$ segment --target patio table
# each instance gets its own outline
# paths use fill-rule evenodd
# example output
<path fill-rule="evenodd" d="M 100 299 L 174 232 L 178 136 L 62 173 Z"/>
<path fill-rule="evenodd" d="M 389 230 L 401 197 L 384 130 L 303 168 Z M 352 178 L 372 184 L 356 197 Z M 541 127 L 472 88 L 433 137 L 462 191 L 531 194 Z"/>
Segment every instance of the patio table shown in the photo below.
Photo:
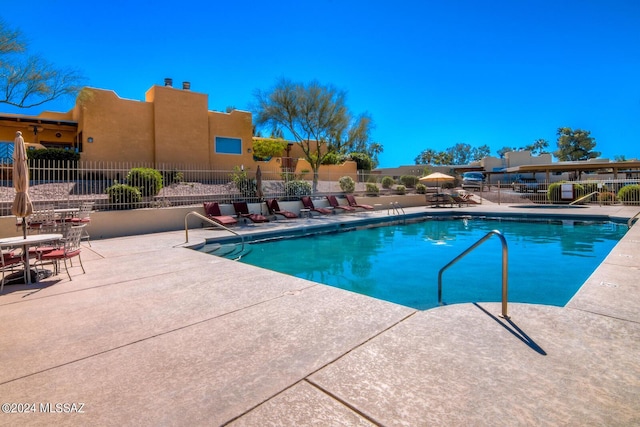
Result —
<path fill-rule="evenodd" d="M 62 239 L 62 234 L 52 233 L 50 234 L 41 234 L 27 235 L 26 238 L 22 236 L 18 236 L 0 239 L 0 248 L 21 246 L 24 254 L 24 270 L 26 273 L 26 284 L 32 284 L 31 272 L 30 271 L 29 247 L 31 246 Z"/>

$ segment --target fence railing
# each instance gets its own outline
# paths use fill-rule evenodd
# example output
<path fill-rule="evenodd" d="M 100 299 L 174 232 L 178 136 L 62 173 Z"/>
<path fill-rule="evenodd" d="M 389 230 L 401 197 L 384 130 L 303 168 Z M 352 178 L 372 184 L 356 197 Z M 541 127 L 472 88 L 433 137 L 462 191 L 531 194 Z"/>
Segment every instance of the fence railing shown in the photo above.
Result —
<path fill-rule="evenodd" d="M 112 210 L 137 208 L 199 205 L 205 201 L 217 201 L 221 203 L 230 203 L 235 200 L 257 201 L 263 198 L 297 199 L 301 195 L 311 191 L 318 195 L 343 193 L 339 176 L 324 176 L 313 189 L 313 175 L 311 171 L 298 174 L 265 170 L 260 176 L 256 176 L 257 169 L 212 170 L 196 165 L 160 164 L 147 164 L 120 162 L 83 162 L 40 160 L 30 159 L 29 163 L 30 179 L 29 193 L 34 205 L 44 204 L 58 208 L 77 207 L 84 201 L 93 201 L 96 210 Z M 533 185 L 515 185 L 511 183 L 495 183 L 476 192 L 482 199 L 501 204 L 545 204 L 568 203 L 594 192 L 592 196 L 579 203 L 588 204 L 623 204 L 640 205 L 640 180 L 636 179 L 574 180 L 566 188 L 555 185 L 550 195 L 550 183 L 538 181 Z M 10 215 L 10 210 L 15 194 L 13 186 L 11 160 L 0 160 L 0 216 Z M 357 194 L 367 194 L 366 184 L 376 179 L 380 194 L 395 193 L 393 188 L 385 189 L 380 182 L 383 177 L 359 172 L 353 190 Z M 149 168 L 155 170 L 162 178 L 162 188 L 158 191 L 150 188 L 149 177 L 144 174 L 131 174 L 132 169 Z M 143 189 L 138 199 L 132 200 L 113 190 L 116 184 L 127 184 L 132 187 Z M 407 188 L 408 195 L 417 191 L 413 188 Z M 444 191 L 458 191 L 458 188 Z M 258 189 L 258 179 L 261 183 Z"/>

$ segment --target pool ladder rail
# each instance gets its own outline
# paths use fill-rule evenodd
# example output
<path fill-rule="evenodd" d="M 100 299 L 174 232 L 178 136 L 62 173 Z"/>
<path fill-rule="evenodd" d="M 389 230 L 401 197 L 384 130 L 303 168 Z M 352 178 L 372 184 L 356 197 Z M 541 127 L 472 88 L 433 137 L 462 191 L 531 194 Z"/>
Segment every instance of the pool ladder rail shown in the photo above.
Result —
<path fill-rule="evenodd" d="M 197 217 L 217 227 L 227 231 L 235 235 L 240 238 L 241 242 L 241 250 L 239 251 L 240 255 L 233 260 L 240 260 L 242 256 L 245 252 L 245 248 L 244 237 L 238 233 L 221 224 L 218 223 L 195 211 L 191 211 L 185 215 L 185 235 L 186 239 L 185 243 L 188 243 L 189 239 L 188 232 L 188 218 L 192 215 Z"/>
<path fill-rule="evenodd" d="M 632 217 L 628 220 L 627 225 L 629 229 L 630 229 L 635 222 L 633 221 L 637 221 L 640 216 L 640 211 L 637 213 Z"/>
<path fill-rule="evenodd" d="M 396 202 L 390 202 L 389 205 L 387 213 L 388 215 L 392 212 L 396 215 L 401 215 L 405 216 L 406 214 L 403 208 L 399 203 L 400 202 L 394 201 Z"/>
<path fill-rule="evenodd" d="M 492 230 L 474 244 L 451 261 L 442 268 L 440 270 L 438 274 L 438 304 L 443 306 L 442 297 L 442 276 L 445 270 L 446 270 L 465 256 L 494 235 L 498 236 L 501 241 L 502 247 L 502 317 L 509 320 L 508 311 L 508 249 L 506 240 L 503 234 L 497 230 Z"/>

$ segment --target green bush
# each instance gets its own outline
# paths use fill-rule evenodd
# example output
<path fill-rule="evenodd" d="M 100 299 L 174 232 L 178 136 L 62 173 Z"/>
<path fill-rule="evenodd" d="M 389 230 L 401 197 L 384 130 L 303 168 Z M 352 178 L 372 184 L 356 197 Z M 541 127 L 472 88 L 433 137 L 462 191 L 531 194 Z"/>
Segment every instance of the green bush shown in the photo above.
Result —
<path fill-rule="evenodd" d="M 53 148 L 51 149 L 45 149 L 27 150 L 27 158 L 30 159 L 42 160 L 65 161 L 72 161 L 77 162 L 80 158 L 80 154 L 72 150 L 69 150 Z"/>
<path fill-rule="evenodd" d="M 402 175 L 399 180 L 401 184 L 402 184 L 407 188 L 414 188 L 419 181 L 419 179 L 417 176 L 409 175 Z"/>
<path fill-rule="evenodd" d="M 392 177 L 388 176 L 384 176 L 386 177 L 383 177 L 381 182 L 383 188 L 388 189 L 392 187 L 395 183 L 395 181 Z"/>
<path fill-rule="evenodd" d="M 369 155 L 365 153 L 354 153 L 356 152 L 348 154 L 351 160 L 355 161 L 357 165 L 357 169 L 361 171 L 369 171 L 373 169 L 374 165 L 373 161 Z"/>
<path fill-rule="evenodd" d="M 105 190 L 108 195 L 109 201 L 113 208 L 118 210 L 133 209 L 141 202 L 142 198 L 141 192 L 138 188 L 123 184 L 115 184 Z"/>
<path fill-rule="evenodd" d="M 155 169 L 151 168 L 133 168 L 128 173 L 126 179 L 127 185 L 138 188 L 143 197 L 156 196 L 163 187 L 162 183 L 163 181 L 161 173 Z"/>
<path fill-rule="evenodd" d="M 422 183 L 418 183 L 416 186 L 416 193 L 421 194 L 426 194 L 427 187 L 423 184 Z"/>
<path fill-rule="evenodd" d="M 623 203 L 628 204 L 640 204 L 640 185 L 635 184 L 631 185 L 627 185 L 621 188 L 618 193 L 618 199 L 622 201 Z"/>
<path fill-rule="evenodd" d="M 312 190 L 311 184 L 306 181 L 294 180 L 295 181 L 290 181 L 285 184 L 285 192 L 287 196 L 293 198 L 297 198 L 311 194 Z"/>
<path fill-rule="evenodd" d="M 353 193 L 355 189 L 355 181 L 349 176 L 344 176 L 339 179 L 339 184 L 342 191 L 346 193 Z"/>
<path fill-rule="evenodd" d="M 547 191 L 547 198 L 550 202 L 555 203 L 560 201 L 561 199 L 561 184 L 565 183 L 563 182 L 555 182 L 557 183 L 553 183 L 549 184 Z"/>
<path fill-rule="evenodd" d="M 403 195 L 406 194 L 406 187 L 403 185 L 397 185 L 395 188 L 396 195 L 397 194 Z"/>
<path fill-rule="evenodd" d="M 366 182 L 371 183 L 377 183 L 378 181 L 376 176 L 374 175 L 368 175 L 367 178 Z"/>
<path fill-rule="evenodd" d="M 184 182 L 184 175 L 183 173 L 176 170 L 172 170 L 174 171 L 165 171 L 163 174 L 163 183 L 166 185 L 179 184 L 183 182 Z"/>
<path fill-rule="evenodd" d="M 376 195 L 379 193 L 379 189 L 376 183 L 369 183 L 366 183 L 366 193 L 370 195 Z"/>

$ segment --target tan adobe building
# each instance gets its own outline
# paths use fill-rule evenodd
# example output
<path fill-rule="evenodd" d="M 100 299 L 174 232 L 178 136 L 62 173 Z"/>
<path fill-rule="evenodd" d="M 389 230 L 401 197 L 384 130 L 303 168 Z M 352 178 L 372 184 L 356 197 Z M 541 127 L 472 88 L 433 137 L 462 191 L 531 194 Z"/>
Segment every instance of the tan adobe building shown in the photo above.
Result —
<path fill-rule="evenodd" d="M 259 164 L 264 172 L 280 172 L 282 166 L 292 164 L 278 157 L 266 161 L 256 161 L 253 157 L 253 131 L 252 116 L 250 112 L 234 110 L 229 113 L 210 111 L 208 107 L 208 95 L 191 91 L 189 83 L 183 83 L 182 89 L 174 88 L 171 79 L 165 79 L 165 86 L 154 85 L 146 92 L 144 101 L 121 99 L 114 91 L 86 87 L 76 101 L 74 108 L 67 113 L 44 112 L 37 116 L 21 116 L 13 114 L 0 114 L 0 142 L 12 143 L 18 130 L 22 131 L 26 144 L 39 144 L 48 148 L 67 148 L 76 150 L 80 153 L 82 161 L 95 162 L 126 162 L 156 167 L 171 165 L 212 170 L 230 171 L 236 166 L 255 171 Z M 349 175 L 355 178 L 357 173 L 355 161 L 338 166 L 322 166 L 320 175 L 332 176 L 336 174 Z M 306 161 L 296 158 L 293 162 L 296 172 L 311 169 Z M 286 156 L 298 156 L 299 147 L 294 143 Z"/>

